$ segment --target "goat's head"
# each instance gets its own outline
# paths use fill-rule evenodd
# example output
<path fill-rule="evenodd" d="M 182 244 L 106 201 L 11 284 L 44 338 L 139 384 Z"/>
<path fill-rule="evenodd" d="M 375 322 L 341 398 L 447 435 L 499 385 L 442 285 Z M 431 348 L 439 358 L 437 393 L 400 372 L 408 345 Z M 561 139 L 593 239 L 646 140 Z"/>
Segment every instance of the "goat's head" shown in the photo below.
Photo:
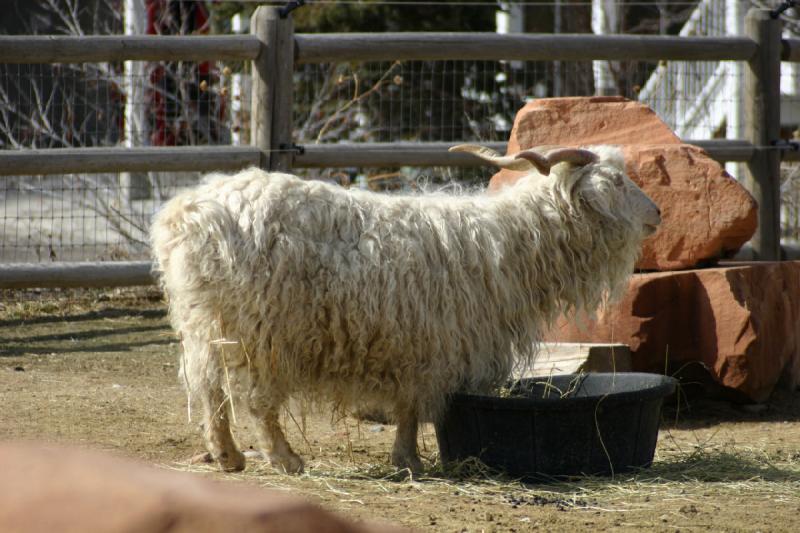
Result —
<path fill-rule="evenodd" d="M 661 222 L 660 211 L 654 202 L 626 175 L 621 149 L 613 146 L 600 146 L 588 148 L 540 147 L 524 150 L 515 154 L 504 156 L 491 149 L 475 145 L 460 145 L 450 148 L 454 152 L 468 152 L 500 168 L 547 176 L 553 173 L 559 181 L 558 185 L 572 197 L 578 197 L 603 215 L 613 218 L 625 214 L 641 223 L 644 237 L 654 233 Z"/>

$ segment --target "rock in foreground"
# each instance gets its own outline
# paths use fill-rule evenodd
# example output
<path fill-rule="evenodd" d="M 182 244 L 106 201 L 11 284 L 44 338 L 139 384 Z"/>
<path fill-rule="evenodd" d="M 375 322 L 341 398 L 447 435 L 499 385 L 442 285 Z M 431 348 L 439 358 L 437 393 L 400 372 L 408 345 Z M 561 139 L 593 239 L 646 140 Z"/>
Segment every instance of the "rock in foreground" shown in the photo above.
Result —
<path fill-rule="evenodd" d="M 299 498 L 242 484 L 216 482 L 191 474 L 152 468 L 99 453 L 60 447 L 48 447 L 19 443 L 1 443 L 0 451 L 0 532 L 15 532 L 147 533 L 154 532 L 174 533 L 179 532 L 203 533 L 236 531 L 265 532 L 388 533 L 397 529 L 354 524 Z"/>

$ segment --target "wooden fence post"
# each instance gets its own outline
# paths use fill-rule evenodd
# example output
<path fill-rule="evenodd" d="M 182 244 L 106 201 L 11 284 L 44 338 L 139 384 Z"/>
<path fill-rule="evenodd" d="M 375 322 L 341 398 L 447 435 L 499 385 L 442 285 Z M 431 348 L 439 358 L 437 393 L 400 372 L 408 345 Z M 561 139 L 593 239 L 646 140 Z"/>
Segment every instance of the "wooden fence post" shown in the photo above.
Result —
<path fill-rule="evenodd" d="M 260 167 L 269 170 L 271 161 L 272 132 L 271 123 L 272 110 L 271 106 L 273 98 L 271 93 L 272 87 L 269 82 L 271 73 L 275 73 L 274 56 L 276 30 L 275 19 L 270 16 L 271 9 L 262 6 L 257 8 L 251 19 L 251 33 L 260 41 L 261 47 L 259 54 L 252 62 L 251 101 L 251 144 L 261 150 Z"/>
<path fill-rule="evenodd" d="M 755 147 L 753 157 L 747 164 L 746 185 L 758 203 L 758 229 L 751 242 L 756 259 L 768 261 L 780 260 L 780 151 L 770 147 L 772 143 L 780 138 L 780 82 L 782 22 L 778 19 L 773 19 L 768 10 L 754 8 L 748 11 L 745 20 L 746 35 L 754 40 L 758 46 L 755 54 L 748 62 L 745 74 L 745 136 Z"/>
<path fill-rule="evenodd" d="M 294 101 L 293 97 L 295 52 L 294 29 L 293 20 L 289 14 L 282 18 L 278 15 L 277 25 L 276 54 L 276 76 L 271 77 L 274 84 L 273 116 L 272 120 L 273 136 L 273 153 L 271 170 L 282 171 L 286 172 L 291 170 L 294 156 L 293 143 L 293 121 Z"/>
<path fill-rule="evenodd" d="M 293 157 L 292 144 L 293 79 L 294 57 L 294 29 L 291 17 L 281 18 L 278 8 L 261 6 L 255 11 L 251 20 L 251 33 L 258 38 L 262 46 L 260 54 L 253 62 L 251 125 L 251 143 L 262 151 L 261 167 L 270 170 L 287 171 L 291 169 Z"/>

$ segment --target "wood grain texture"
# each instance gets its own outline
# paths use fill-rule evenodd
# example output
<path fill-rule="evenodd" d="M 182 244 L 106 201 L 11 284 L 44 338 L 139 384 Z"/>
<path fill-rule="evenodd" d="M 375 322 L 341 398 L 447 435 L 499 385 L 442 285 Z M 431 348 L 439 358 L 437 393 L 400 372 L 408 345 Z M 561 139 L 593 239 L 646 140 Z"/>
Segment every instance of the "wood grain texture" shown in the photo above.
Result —
<path fill-rule="evenodd" d="M 259 151 L 251 147 L 243 146 L 186 146 L 188 147 L 96 148 L 71 148 L 12 150 L 0 150 L 0 175 L 33 175 L 118 172 L 235 170 L 259 164 Z"/>
<path fill-rule="evenodd" d="M 219 60 L 250 60 L 259 56 L 260 42 L 253 35 L 187 36 L 163 36 L 159 35 L 137 36 L 48 36 L 0 36 L 0 63 L 67 63 L 133 61 L 196 61 Z"/>
<path fill-rule="evenodd" d="M 152 285 L 155 281 L 151 273 L 152 265 L 151 261 L 116 261 L 112 262 L 32 263 L 0 264 L 0 288 L 7 289 L 70 287 L 106 287 Z"/>
<path fill-rule="evenodd" d="M 728 139 L 713 139 L 711 140 L 685 140 L 684 142 L 703 148 L 710 156 L 719 162 L 744 162 L 748 161 L 752 158 L 754 151 L 753 144 L 747 141 Z"/>
<path fill-rule="evenodd" d="M 344 143 L 309 145 L 304 146 L 304 153 L 295 156 L 293 166 L 299 168 L 383 167 L 404 166 L 440 166 L 469 167 L 486 166 L 484 162 L 469 154 L 448 152 L 448 148 L 456 143 L 432 142 L 426 143 L 397 142 L 393 143 Z M 734 161 L 744 162 L 752 158 L 753 148 L 750 142 L 735 140 L 688 140 L 684 142 L 704 148 L 711 157 L 721 162 Z M 503 142 L 480 143 L 502 153 L 506 152 L 507 143 Z"/>
<path fill-rule="evenodd" d="M 772 261 L 780 260 L 780 169 L 781 153 L 770 146 L 780 138 L 780 77 L 782 44 L 781 40 L 782 24 L 780 20 L 772 18 L 768 10 L 751 9 L 745 19 L 745 30 L 747 35 L 758 43 L 757 52 L 745 67 L 744 92 L 745 138 L 756 147 L 747 165 L 745 184 L 757 202 L 759 226 L 751 241 L 754 252 L 759 260 Z"/>
<path fill-rule="evenodd" d="M 623 35 L 547 34 L 503 35 L 491 33 L 354 33 L 350 34 L 296 34 L 297 63 L 315 63 L 345 61 L 444 60 L 582 60 L 602 59 L 613 60 L 749 60 L 755 52 L 756 43 L 747 37 L 690 37 Z"/>
<path fill-rule="evenodd" d="M 783 39 L 782 46 L 781 57 L 783 61 L 794 62 L 800 62 L 800 39 L 793 38 L 795 39 Z"/>
<path fill-rule="evenodd" d="M 423 143 L 407 142 L 395 142 L 391 143 L 345 143 L 305 145 L 303 154 L 295 156 L 293 166 L 301 168 L 381 167 L 408 166 L 452 166 L 465 167 L 486 166 L 483 161 L 467 153 L 448 153 L 448 148 L 456 143 L 434 142 Z M 504 153 L 506 142 L 484 144 Z"/>
<path fill-rule="evenodd" d="M 252 14 L 250 32 L 259 40 L 261 52 L 252 62 L 251 81 L 251 144 L 261 151 L 259 166 L 266 169 L 271 167 L 272 146 L 273 142 L 272 123 L 274 93 L 274 85 L 269 80 L 276 70 L 276 60 L 275 51 L 277 36 L 277 22 L 270 8 L 261 6 Z"/>
<path fill-rule="evenodd" d="M 275 18 L 274 26 L 276 33 L 274 41 L 274 69 L 268 81 L 274 86 L 270 91 L 273 97 L 272 106 L 272 148 L 270 170 L 287 172 L 291 170 L 293 157 L 291 149 L 293 137 L 294 71 L 295 52 L 294 29 L 291 17 L 280 18 L 277 8 L 271 8 L 270 17 Z"/>

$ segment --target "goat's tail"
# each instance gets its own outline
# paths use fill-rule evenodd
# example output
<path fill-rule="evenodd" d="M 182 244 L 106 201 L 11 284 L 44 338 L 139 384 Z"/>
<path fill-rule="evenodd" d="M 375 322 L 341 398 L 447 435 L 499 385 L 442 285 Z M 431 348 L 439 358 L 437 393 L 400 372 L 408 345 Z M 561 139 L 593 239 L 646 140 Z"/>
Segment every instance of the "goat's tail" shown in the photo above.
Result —
<path fill-rule="evenodd" d="M 239 240 L 236 234 L 238 227 L 231 214 L 221 202 L 210 198 L 200 198 L 190 192 L 176 196 L 166 203 L 153 219 L 150 232 L 151 247 L 154 258 L 154 271 L 161 276 L 163 286 L 165 274 L 172 268 L 187 268 L 203 270 L 202 263 L 206 260 L 214 258 L 230 265 L 235 262 L 235 243 Z M 217 253 L 209 254 L 210 249 Z"/>

